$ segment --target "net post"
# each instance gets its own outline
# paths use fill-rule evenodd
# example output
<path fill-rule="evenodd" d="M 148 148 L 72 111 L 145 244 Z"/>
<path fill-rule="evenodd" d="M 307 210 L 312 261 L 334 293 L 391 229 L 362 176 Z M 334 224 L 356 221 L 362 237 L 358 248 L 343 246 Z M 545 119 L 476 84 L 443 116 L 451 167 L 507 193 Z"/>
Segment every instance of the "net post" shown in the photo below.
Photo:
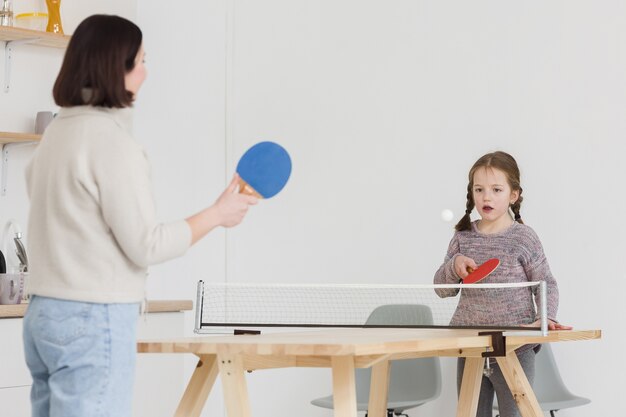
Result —
<path fill-rule="evenodd" d="M 200 280 L 197 285 L 197 295 L 195 309 L 196 307 L 195 316 L 195 320 L 194 333 L 199 333 L 201 329 L 202 321 L 202 311 L 204 288 L 204 281 Z"/>
<path fill-rule="evenodd" d="M 547 284 L 545 280 L 541 280 L 540 283 L 540 292 L 541 314 L 541 328 L 542 336 L 548 336 L 548 328 L 547 305 Z"/>

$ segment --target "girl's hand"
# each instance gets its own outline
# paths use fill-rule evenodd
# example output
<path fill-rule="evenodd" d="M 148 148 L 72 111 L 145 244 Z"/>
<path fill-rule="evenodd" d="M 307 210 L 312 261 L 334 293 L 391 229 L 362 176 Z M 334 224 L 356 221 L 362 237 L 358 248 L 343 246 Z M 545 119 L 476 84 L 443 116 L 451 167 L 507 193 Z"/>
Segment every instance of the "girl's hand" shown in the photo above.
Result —
<path fill-rule="evenodd" d="M 574 328 L 571 326 L 569 326 L 558 323 L 551 320 L 548 320 L 548 330 L 571 330 Z M 537 320 L 533 323 L 527 326 L 530 327 L 540 327 L 541 325 L 541 319 Z"/>
<path fill-rule="evenodd" d="M 462 279 L 463 279 L 469 275 L 468 269 L 470 267 L 472 271 L 478 267 L 474 260 L 468 257 L 462 255 L 458 255 L 455 259 L 454 264 L 454 269 L 457 275 Z"/>
<path fill-rule="evenodd" d="M 242 221 L 246 214 L 250 205 L 257 204 L 259 198 L 245 194 L 237 193 L 239 177 L 236 173 L 231 182 L 224 192 L 220 196 L 215 203 L 215 207 L 219 217 L 219 225 L 226 227 L 232 227 L 238 225 Z"/>

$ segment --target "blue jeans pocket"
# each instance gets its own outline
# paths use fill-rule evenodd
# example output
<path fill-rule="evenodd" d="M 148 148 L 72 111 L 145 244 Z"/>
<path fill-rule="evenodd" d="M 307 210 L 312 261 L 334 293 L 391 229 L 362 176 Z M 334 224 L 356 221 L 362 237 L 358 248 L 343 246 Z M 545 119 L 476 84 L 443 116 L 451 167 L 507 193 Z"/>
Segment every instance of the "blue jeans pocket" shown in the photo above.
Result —
<path fill-rule="evenodd" d="M 76 340 L 86 335 L 88 331 L 91 313 L 93 306 L 92 304 L 67 301 L 57 302 L 53 304 L 47 304 L 45 308 L 40 310 L 37 316 L 37 321 L 36 326 L 41 340 L 57 345 L 67 345 Z"/>

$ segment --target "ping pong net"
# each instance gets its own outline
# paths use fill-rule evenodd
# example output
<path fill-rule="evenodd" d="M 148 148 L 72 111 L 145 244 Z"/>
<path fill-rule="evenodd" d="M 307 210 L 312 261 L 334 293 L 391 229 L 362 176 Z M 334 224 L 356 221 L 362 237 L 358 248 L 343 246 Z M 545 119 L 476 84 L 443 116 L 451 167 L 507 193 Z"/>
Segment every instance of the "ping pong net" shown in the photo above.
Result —
<path fill-rule="evenodd" d="M 252 329 L 272 327 L 307 328 L 347 327 L 458 328 L 517 330 L 540 330 L 547 335 L 546 292 L 545 281 L 501 284 L 391 285 L 337 284 L 294 284 L 238 283 L 208 283 L 198 281 L 195 326 L 195 333 L 223 333 L 238 329 Z M 366 324 L 368 317 L 373 310 L 383 305 L 396 305 L 417 304 L 428 306 L 432 313 L 432 323 L 411 325 L 377 324 Z M 527 327 L 537 319 L 541 317 L 541 327 Z"/>

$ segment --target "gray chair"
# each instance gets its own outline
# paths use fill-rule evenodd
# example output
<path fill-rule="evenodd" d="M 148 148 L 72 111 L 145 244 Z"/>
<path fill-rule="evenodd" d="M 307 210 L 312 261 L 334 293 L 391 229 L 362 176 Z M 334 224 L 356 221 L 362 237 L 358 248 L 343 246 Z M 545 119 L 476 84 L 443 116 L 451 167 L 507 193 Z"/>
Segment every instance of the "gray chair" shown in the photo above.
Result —
<path fill-rule="evenodd" d="M 562 409 L 570 408 L 584 405 L 592 402 L 589 399 L 572 394 L 565 385 L 560 375 L 550 344 L 543 344 L 536 356 L 535 373 L 535 377 L 533 385 L 533 389 L 537 397 L 540 406 L 543 411 L 549 411 L 551 417 L 555 417 L 555 412 Z M 497 402 L 494 401 L 494 410 L 498 409 Z"/>
<path fill-rule="evenodd" d="M 441 372 L 439 358 L 427 358 L 396 360 L 391 362 L 391 368 L 388 392 L 388 416 L 402 415 L 405 410 L 419 406 L 438 397 L 441 391 Z M 400 305 L 384 305 L 377 308 L 372 312 L 366 321 L 366 325 L 426 325 L 433 324 L 432 312 L 428 306 L 413 304 Z M 357 410 L 366 411 L 368 406 L 371 370 L 367 368 L 360 368 L 355 371 Z M 333 409 L 333 397 L 331 395 L 311 401 L 312 404 L 324 408 Z"/>

